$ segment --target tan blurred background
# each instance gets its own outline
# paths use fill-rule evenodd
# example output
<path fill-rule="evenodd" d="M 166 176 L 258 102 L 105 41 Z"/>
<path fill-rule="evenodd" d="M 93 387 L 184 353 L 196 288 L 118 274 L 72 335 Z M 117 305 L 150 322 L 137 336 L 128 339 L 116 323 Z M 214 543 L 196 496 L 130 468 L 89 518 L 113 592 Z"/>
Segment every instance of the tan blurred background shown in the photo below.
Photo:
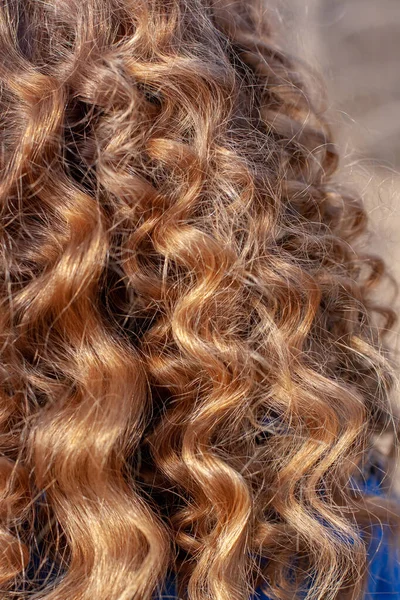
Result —
<path fill-rule="evenodd" d="M 329 96 L 329 117 L 335 136 L 342 149 L 342 178 L 361 192 L 370 217 L 371 236 L 366 242 L 369 251 L 374 251 L 384 257 L 389 269 L 400 284 L 400 0 L 270 0 L 274 15 L 293 51 L 303 57 L 324 76 Z M 400 322 L 393 333 L 391 342 L 399 364 L 398 375 L 400 380 Z M 388 289 L 386 299 L 400 312 L 400 294 L 394 303 Z M 400 408 L 400 383 L 393 393 L 393 399 Z M 400 463 L 396 483 L 400 494 Z"/>

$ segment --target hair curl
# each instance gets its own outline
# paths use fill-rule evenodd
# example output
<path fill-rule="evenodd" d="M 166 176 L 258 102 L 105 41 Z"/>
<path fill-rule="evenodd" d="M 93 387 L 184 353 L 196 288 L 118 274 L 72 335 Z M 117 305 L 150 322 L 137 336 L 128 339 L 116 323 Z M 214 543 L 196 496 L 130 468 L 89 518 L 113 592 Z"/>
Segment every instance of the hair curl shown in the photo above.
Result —
<path fill-rule="evenodd" d="M 379 507 L 348 484 L 373 446 L 374 435 L 395 420 L 387 397 L 394 375 L 382 340 L 393 319 L 392 311 L 375 300 L 371 291 L 385 274 L 382 260 L 356 249 L 355 240 L 366 228 L 366 214 L 360 200 L 332 179 L 338 160 L 314 74 L 310 86 L 304 66 L 278 47 L 266 6 L 259 0 L 9 0 L 0 7 L 1 151 L 1 353 L 0 412 L 1 548 L 0 575 L 1 597 L 52 600 L 147 600 L 160 590 L 170 570 L 176 573 L 180 594 L 193 600 L 244 600 L 262 582 L 272 598 L 294 598 L 308 585 L 307 599 L 332 600 L 347 594 L 358 599 L 367 562 L 361 519 L 387 518 L 388 505 Z"/>

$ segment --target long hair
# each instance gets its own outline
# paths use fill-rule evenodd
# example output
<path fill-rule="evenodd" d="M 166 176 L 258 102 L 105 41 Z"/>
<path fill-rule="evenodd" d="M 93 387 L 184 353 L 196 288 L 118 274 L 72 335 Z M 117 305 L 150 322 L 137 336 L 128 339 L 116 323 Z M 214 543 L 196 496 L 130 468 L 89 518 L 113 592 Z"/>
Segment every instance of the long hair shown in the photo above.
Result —
<path fill-rule="evenodd" d="M 366 570 L 366 523 L 388 519 L 394 510 L 390 500 L 376 502 L 354 485 L 368 461 L 376 434 L 397 424 L 388 396 L 393 383 L 393 365 L 384 338 L 394 315 L 373 293 L 385 272 L 383 261 L 366 253 L 357 239 L 368 226 L 363 202 L 335 179 L 338 156 L 325 115 L 325 99 L 316 75 L 280 47 L 267 6 L 259 0 L 7 0 L 0 7 L 1 154 L 0 427 L 0 580 L 1 598 L 57 600 L 150 600 L 174 573 L 180 596 L 196 600 L 245 600 L 261 584 L 272 599 L 361 597 Z"/>

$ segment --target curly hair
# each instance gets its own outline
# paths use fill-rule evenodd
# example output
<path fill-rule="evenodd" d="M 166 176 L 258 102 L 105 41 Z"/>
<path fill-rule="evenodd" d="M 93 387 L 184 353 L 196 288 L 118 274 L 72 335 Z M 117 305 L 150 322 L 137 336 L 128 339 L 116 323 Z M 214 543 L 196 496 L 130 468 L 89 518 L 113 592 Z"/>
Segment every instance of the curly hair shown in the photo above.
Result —
<path fill-rule="evenodd" d="M 160 592 L 171 572 L 176 575 L 180 597 L 192 600 L 244 600 L 260 585 L 275 599 L 306 597 L 313 600 L 361 597 L 366 573 L 366 522 L 399 517 L 390 498 L 377 502 L 352 486 L 374 446 L 375 434 L 398 425 L 389 399 L 395 371 L 384 337 L 396 318 L 390 308 L 377 301 L 374 289 L 386 273 L 383 260 L 364 252 L 356 240 L 368 227 L 362 201 L 334 178 L 339 159 L 326 116 L 326 102 L 317 75 L 281 48 L 268 7 L 260 0 L 8 0 L 0 6 L 1 155 L 0 422 L 1 598 L 57 600 L 148 600 Z"/>

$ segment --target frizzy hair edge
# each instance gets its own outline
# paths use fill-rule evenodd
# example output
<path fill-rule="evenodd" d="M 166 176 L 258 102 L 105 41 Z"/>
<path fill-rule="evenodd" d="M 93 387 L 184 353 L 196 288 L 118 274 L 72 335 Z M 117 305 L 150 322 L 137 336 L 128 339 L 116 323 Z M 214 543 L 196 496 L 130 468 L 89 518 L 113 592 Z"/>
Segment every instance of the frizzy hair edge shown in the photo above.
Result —
<path fill-rule="evenodd" d="M 52 0 L 15 0 L 0 7 L 1 89 L 1 428 L 1 598 L 56 600 L 148 600 L 160 591 L 170 569 L 176 571 L 180 596 L 196 600 L 245 600 L 261 582 L 273 598 L 295 598 L 307 583 L 309 600 L 361 598 L 366 569 L 365 545 L 358 523 L 386 518 L 394 507 L 356 493 L 348 484 L 372 446 L 373 435 L 395 421 L 388 398 L 394 373 L 382 341 L 394 314 L 374 299 L 371 291 L 384 276 L 383 261 L 357 250 L 355 242 L 368 223 L 362 203 L 333 180 L 338 158 L 329 127 L 298 63 L 277 45 L 266 6 L 261 1 L 191 0 Z"/>

